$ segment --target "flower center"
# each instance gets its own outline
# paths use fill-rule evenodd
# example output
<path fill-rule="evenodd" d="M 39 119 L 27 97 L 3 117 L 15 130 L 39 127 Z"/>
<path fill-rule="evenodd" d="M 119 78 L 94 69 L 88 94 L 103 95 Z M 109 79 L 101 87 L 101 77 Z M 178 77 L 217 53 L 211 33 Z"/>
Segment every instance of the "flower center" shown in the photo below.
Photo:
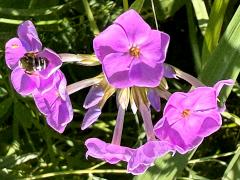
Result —
<path fill-rule="evenodd" d="M 186 110 L 183 110 L 181 114 L 183 118 L 185 118 L 189 117 L 189 116 L 191 113 L 189 109 L 184 109 Z"/>
<path fill-rule="evenodd" d="M 140 49 L 137 47 L 134 46 L 130 48 L 129 52 L 131 56 L 138 58 L 140 55 Z"/>

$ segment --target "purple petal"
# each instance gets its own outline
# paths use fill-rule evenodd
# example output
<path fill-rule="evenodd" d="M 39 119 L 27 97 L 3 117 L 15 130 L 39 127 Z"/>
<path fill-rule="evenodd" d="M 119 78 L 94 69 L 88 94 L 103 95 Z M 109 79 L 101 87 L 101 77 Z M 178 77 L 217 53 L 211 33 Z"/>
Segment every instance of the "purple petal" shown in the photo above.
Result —
<path fill-rule="evenodd" d="M 157 158 L 162 156 L 169 152 L 171 152 L 175 153 L 174 146 L 169 143 L 165 141 L 150 141 L 136 149 L 131 156 L 131 158 L 128 163 L 128 168 L 127 166 L 128 172 L 129 172 L 135 175 L 137 175 L 141 174 L 145 172 L 149 166 L 152 166 L 154 162 Z"/>
<path fill-rule="evenodd" d="M 48 78 L 50 76 L 60 68 L 62 64 L 62 62 L 59 56 L 53 51 L 47 48 L 44 48 L 44 50 L 38 53 L 39 58 L 40 57 L 44 57 L 47 58 L 48 62 L 46 69 L 39 71 L 39 74 L 43 76 L 44 78 Z"/>
<path fill-rule="evenodd" d="M 54 85 L 54 77 L 53 75 L 48 78 L 46 79 L 41 78 L 40 81 L 40 83 L 38 87 L 37 88 L 39 92 L 44 93 L 50 90 Z"/>
<path fill-rule="evenodd" d="M 51 108 L 51 114 L 48 114 L 47 117 L 47 123 L 55 130 L 60 133 L 62 133 L 65 129 L 65 128 L 70 121 L 71 123 L 73 116 L 73 112 L 71 102 L 69 96 L 66 95 L 66 101 L 65 101 L 60 98 L 57 99 L 54 103 Z"/>
<path fill-rule="evenodd" d="M 113 87 L 118 88 L 123 88 L 130 87 L 134 84 L 129 80 L 129 71 L 127 70 L 128 71 L 124 71 L 118 72 L 113 75 L 107 79 L 110 85 L 111 84 Z"/>
<path fill-rule="evenodd" d="M 17 33 L 19 38 L 23 44 L 27 51 L 40 51 L 42 49 L 42 45 L 40 40 L 39 39 L 36 29 L 32 22 L 28 20 L 19 25 Z"/>
<path fill-rule="evenodd" d="M 169 78 L 173 78 L 177 79 L 177 76 L 175 71 L 170 65 L 164 64 L 163 68 L 164 66 L 164 75 L 162 76 Z"/>
<path fill-rule="evenodd" d="M 34 90 L 37 86 L 38 83 L 39 85 L 39 76 L 37 75 L 30 75 L 26 74 L 24 70 L 20 68 L 16 68 L 12 71 L 11 75 L 11 79 L 13 86 L 17 92 L 23 96 L 30 95 Z"/>
<path fill-rule="evenodd" d="M 129 44 L 125 31 L 118 25 L 113 24 L 113 25 L 110 26 L 102 32 L 98 36 L 94 38 L 93 43 L 94 50 L 96 55 L 99 59 L 102 62 L 106 55 L 111 54 L 109 53 L 124 52 L 128 52 L 129 48 Z"/>
<path fill-rule="evenodd" d="M 88 110 L 85 115 L 82 123 L 81 128 L 83 130 L 87 128 L 96 121 L 97 121 L 97 120 L 101 113 L 101 109 L 99 107 L 95 106 L 93 107 L 92 107 L 89 109 Z"/>
<path fill-rule="evenodd" d="M 104 94 L 104 92 L 103 88 L 99 85 L 95 86 L 92 86 L 89 91 L 85 99 L 83 106 L 85 109 L 89 109 L 89 108 L 94 106 L 98 104 L 101 100 Z"/>
<path fill-rule="evenodd" d="M 5 55 L 6 63 L 9 68 L 13 70 L 13 69 L 17 67 L 19 62 L 20 58 L 23 57 L 26 52 L 26 51 L 21 42 L 18 38 L 12 38 L 6 43 L 5 48 Z"/>
<path fill-rule="evenodd" d="M 160 111 L 161 105 L 160 101 L 160 97 L 158 93 L 155 89 L 149 88 L 147 96 L 148 96 L 148 100 L 149 100 L 153 108 L 158 112 Z"/>
<path fill-rule="evenodd" d="M 151 68 L 151 67 L 144 63 L 139 59 L 139 61 L 135 61 L 134 64 L 132 64 L 130 71 L 130 80 L 135 86 L 146 87 L 154 87 L 158 86 L 163 75 L 163 66 L 162 64 L 158 64 L 154 67 L 156 68 Z"/>
<path fill-rule="evenodd" d="M 147 60 L 146 59 L 145 63 L 148 64 L 148 62 L 157 63 L 163 63 L 165 60 L 168 46 L 170 38 L 168 34 L 155 30 L 151 30 L 151 33 L 150 33 L 148 42 L 147 42 L 140 46 L 142 56 L 143 55 Z"/>
<path fill-rule="evenodd" d="M 123 28 L 126 33 L 127 37 L 131 44 L 139 45 L 146 41 L 148 38 L 149 33 L 151 32 L 151 28 L 150 27 L 142 18 L 137 12 L 131 9 L 120 15 L 114 22 L 114 24 L 118 24 L 119 25 Z"/>
<path fill-rule="evenodd" d="M 213 88 L 216 90 L 216 96 L 218 96 L 221 90 L 224 85 L 230 86 L 234 85 L 234 81 L 231 79 L 227 79 L 229 80 L 223 80 L 219 81 L 215 84 Z"/>
<path fill-rule="evenodd" d="M 95 138 L 91 138 L 86 140 L 85 144 L 88 150 L 86 153 L 86 157 L 90 156 L 96 158 L 106 161 L 111 164 L 115 164 L 119 162 L 120 161 L 127 161 L 130 159 L 131 151 L 129 148 L 118 145 L 106 143 L 103 141 L 99 139 Z"/>

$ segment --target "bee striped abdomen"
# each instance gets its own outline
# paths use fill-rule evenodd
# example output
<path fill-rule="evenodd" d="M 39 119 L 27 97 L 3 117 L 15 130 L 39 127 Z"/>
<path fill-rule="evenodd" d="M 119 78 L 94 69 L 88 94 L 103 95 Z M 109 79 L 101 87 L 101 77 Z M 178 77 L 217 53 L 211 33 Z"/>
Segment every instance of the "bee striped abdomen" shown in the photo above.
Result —
<path fill-rule="evenodd" d="M 37 53 L 26 53 L 20 60 L 20 66 L 24 69 L 25 69 L 26 72 L 30 74 L 37 71 L 41 71 L 45 69 L 46 69 L 46 68 L 48 64 L 48 59 L 44 57 L 39 57 L 35 54 Z"/>

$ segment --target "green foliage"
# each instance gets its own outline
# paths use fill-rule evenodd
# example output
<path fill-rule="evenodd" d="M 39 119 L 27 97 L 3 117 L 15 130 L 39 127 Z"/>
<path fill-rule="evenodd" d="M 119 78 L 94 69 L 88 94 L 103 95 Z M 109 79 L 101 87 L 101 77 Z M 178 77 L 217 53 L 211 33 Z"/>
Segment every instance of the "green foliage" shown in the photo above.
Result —
<path fill-rule="evenodd" d="M 31 98 L 19 96 L 13 89 L 9 81 L 10 73 L 4 62 L 4 47 L 7 40 L 16 36 L 16 29 L 19 23 L 28 19 L 32 20 L 36 26 L 43 44 L 59 53 L 93 54 L 92 41 L 95 35 L 104 29 L 121 13 L 128 8 L 132 8 L 138 11 L 153 29 L 157 23 L 160 29 L 170 34 L 171 40 L 166 61 L 188 72 L 199 76 L 205 84 L 210 85 L 221 79 L 231 78 L 237 81 L 240 64 L 240 9 L 238 0 L 209 1 L 195 0 L 190 1 L 180 0 L 153 0 L 155 12 L 150 1 L 138 0 L 133 1 L 119 0 L 52 0 L 48 1 L 36 0 L 0 0 L 0 131 L 0 179 L 90 179 L 134 179 L 139 180 L 144 179 L 215 179 L 223 177 L 225 179 L 237 179 L 240 173 L 239 166 L 239 149 L 236 145 L 239 143 L 240 89 L 236 81 L 233 93 L 229 96 L 231 88 L 221 94 L 221 99 L 224 103 L 228 98 L 227 105 L 229 112 L 223 114 L 223 126 L 220 131 L 206 139 L 197 150 L 186 155 L 167 155 L 155 161 L 155 165 L 142 175 L 134 177 L 126 172 L 126 165 L 123 163 L 113 166 L 91 158 L 86 161 L 84 142 L 88 137 L 97 137 L 110 142 L 116 115 L 116 105 L 114 99 L 109 100 L 98 122 L 86 131 L 81 131 L 80 126 L 85 110 L 81 107 L 87 92 L 85 90 L 72 95 L 71 98 L 75 113 L 74 119 L 63 134 L 55 133 L 47 124 L 44 118 L 37 110 Z M 139 124 L 137 117 L 126 113 L 122 143 L 131 147 L 136 147 L 145 142 L 145 136 L 143 129 Z M 68 84 L 97 75 L 101 70 L 100 66 L 94 67 L 85 67 L 74 64 L 65 64 L 62 69 L 68 79 Z M 168 84 L 176 90 L 189 88 L 186 84 L 173 81 Z M 153 111 L 153 122 L 159 121 L 160 114 Z M 157 21 L 153 20 L 156 13 Z"/>

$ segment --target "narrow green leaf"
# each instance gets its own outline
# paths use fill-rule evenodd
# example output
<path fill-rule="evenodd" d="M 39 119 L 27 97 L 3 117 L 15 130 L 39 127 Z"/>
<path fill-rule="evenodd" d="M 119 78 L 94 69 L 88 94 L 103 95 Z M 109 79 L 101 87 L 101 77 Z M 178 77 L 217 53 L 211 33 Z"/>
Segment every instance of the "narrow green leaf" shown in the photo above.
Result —
<path fill-rule="evenodd" d="M 240 179 L 240 148 L 238 148 L 235 155 L 233 157 L 224 173 L 223 178 L 221 179 L 226 180 L 236 180 Z"/>
<path fill-rule="evenodd" d="M 12 104 L 12 102 L 13 102 L 11 97 L 10 97 L 6 99 L 0 103 L 0 119 L 7 113 Z"/>
<path fill-rule="evenodd" d="M 214 1 L 214 2 L 212 7 L 208 24 L 204 38 L 204 41 L 202 51 L 202 60 L 203 64 L 205 64 L 207 59 L 209 56 L 211 54 L 218 44 L 222 27 L 223 22 L 225 15 L 226 10 L 228 6 L 229 0 L 223 0 L 221 1 L 218 0 Z"/>
<path fill-rule="evenodd" d="M 130 7 L 130 9 L 133 9 L 140 13 L 142 8 L 145 1 L 146 0 L 135 0 Z"/>
<path fill-rule="evenodd" d="M 203 70 L 200 75 L 200 79 L 207 85 L 211 85 L 215 84 L 218 80 L 223 79 L 231 79 L 236 80 L 238 75 L 240 71 L 240 38 L 239 34 L 240 30 L 240 6 L 239 6 L 228 26 L 224 34 L 219 43 L 219 44 L 212 54 L 208 59 L 206 64 L 203 69 Z M 232 87 L 227 87 L 221 94 L 221 100 L 225 103 L 226 99 L 230 93 Z"/>
<path fill-rule="evenodd" d="M 199 27 L 203 36 L 205 33 L 209 18 L 208 15 L 205 4 L 203 0 L 192 0 L 192 2 L 194 9 L 195 13 L 198 23 Z"/>
<path fill-rule="evenodd" d="M 185 5 L 186 1 L 184 0 L 157 0 L 153 1 L 157 3 L 155 3 L 156 12 L 158 20 L 160 20 L 162 21 L 174 15 L 179 9 Z M 150 2 L 149 0 L 148 2 Z"/>

